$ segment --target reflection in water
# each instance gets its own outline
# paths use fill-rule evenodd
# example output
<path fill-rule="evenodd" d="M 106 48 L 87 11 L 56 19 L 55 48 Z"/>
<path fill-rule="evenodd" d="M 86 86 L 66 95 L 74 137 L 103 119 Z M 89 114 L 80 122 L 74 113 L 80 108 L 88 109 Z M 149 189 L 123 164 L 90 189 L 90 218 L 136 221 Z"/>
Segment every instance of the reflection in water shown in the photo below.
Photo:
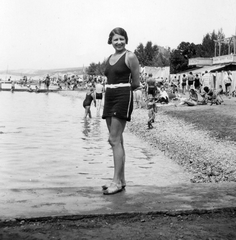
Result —
<path fill-rule="evenodd" d="M 86 138 L 81 138 L 84 140 L 86 140 L 91 137 L 97 141 L 102 140 L 101 124 L 103 123 L 104 125 L 105 121 L 100 117 L 97 117 L 93 118 L 84 118 L 83 121 L 80 122 L 83 123 L 83 128 L 82 132 Z"/>
<path fill-rule="evenodd" d="M 93 119 L 92 123 L 92 127 L 94 132 L 93 135 L 95 139 L 96 137 L 96 140 L 101 140 L 101 133 L 102 135 L 101 130 L 102 129 L 101 126 L 102 122 L 104 126 L 105 120 L 101 119 L 101 117 L 97 117 Z"/>
<path fill-rule="evenodd" d="M 83 124 L 84 122 L 83 129 L 82 133 L 84 134 L 86 138 L 81 138 L 85 140 L 86 140 L 88 139 L 85 139 L 89 137 L 89 134 L 91 130 L 90 121 L 92 120 L 85 118 L 84 117 L 84 121 Z"/>

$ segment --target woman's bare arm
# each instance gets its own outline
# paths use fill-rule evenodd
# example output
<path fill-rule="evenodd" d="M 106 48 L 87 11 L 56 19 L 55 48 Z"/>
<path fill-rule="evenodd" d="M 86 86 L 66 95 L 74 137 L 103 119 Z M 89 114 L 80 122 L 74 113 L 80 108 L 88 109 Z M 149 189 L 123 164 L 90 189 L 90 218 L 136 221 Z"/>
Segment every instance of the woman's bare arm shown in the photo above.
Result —
<path fill-rule="evenodd" d="M 127 66 L 129 67 L 131 71 L 132 79 L 131 85 L 133 90 L 134 90 L 140 86 L 140 79 L 139 64 L 138 60 L 135 54 L 131 52 L 128 52 L 127 56 L 126 61 Z"/>

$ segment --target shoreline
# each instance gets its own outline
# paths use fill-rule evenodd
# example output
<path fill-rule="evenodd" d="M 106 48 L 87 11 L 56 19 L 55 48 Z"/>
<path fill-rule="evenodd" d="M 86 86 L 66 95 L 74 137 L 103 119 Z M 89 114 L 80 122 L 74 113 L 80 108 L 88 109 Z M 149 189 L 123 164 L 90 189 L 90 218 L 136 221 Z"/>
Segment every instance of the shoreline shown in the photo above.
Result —
<path fill-rule="evenodd" d="M 170 109 L 177 111 L 179 110 L 172 105 L 162 105 L 158 110 L 154 124 L 153 122 L 154 129 L 148 129 L 147 125 L 148 113 L 147 109 L 143 108 L 136 109 L 134 108 L 131 119 L 131 122 L 127 122 L 126 129 L 125 131 L 128 131 L 142 139 L 149 144 L 152 149 L 161 151 L 169 158 L 183 168 L 186 173 L 189 173 L 194 177 L 190 179 L 192 183 L 207 183 L 232 182 L 236 182 L 236 142 L 225 139 L 221 139 L 212 137 L 210 132 L 195 125 L 177 117 L 176 118 L 165 112 Z M 69 90 L 57 91 L 57 93 L 65 96 L 83 98 L 86 91 L 83 89 L 73 90 Z M 192 107 L 183 107 L 182 110 L 185 111 L 196 109 L 196 111 L 202 109 L 206 110 L 213 107 L 207 106 L 197 106 L 196 108 Z"/>
<path fill-rule="evenodd" d="M 205 183 L 236 182 L 236 142 L 225 139 L 219 139 L 211 136 L 210 132 L 195 126 L 193 123 L 189 123 L 177 117 L 174 117 L 166 113 L 166 110 L 173 109 L 171 110 L 178 111 L 172 103 L 169 105 L 163 105 L 158 108 L 155 121 L 153 124 L 154 128 L 152 129 L 148 129 L 147 124 L 148 114 L 147 109 L 144 108 L 134 109 L 131 118 L 131 122 L 127 122 L 126 129 L 125 131 L 128 131 L 142 139 L 149 144 L 151 148 L 162 151 L 166 156 L 179 165 L 184 168 L 185 172 L 194 176 L 191 180 L 192 183 Z M 69 91 L 59 92 L 63 95 L 83 98 L 84 90 L 77 91 Z M 198 106 L 194 109 L 211 109 L 213 107 L 204 105 L 205 106 Z M 181 109 L 187 111 L 195 108 L 186 106 Z"/>

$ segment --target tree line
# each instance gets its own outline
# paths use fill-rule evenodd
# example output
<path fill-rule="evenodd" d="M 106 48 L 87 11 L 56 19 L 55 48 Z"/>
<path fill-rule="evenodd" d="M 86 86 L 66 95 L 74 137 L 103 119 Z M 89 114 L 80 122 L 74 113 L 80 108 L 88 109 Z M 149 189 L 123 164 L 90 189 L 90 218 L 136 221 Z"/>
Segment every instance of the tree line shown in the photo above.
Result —
<path fill-rule="evenodd" d="M 161 67 L 170 66 L 170 73 L 178 73 L 190 69 L 194 68 L 196 66 L 188 66 L 188 60 L 191 58 L 203 57 L 206 58 L 211 58 L 215 56 L 215 40 L 223 39 L 225 36 L 221 28 L 216 34 L 214 29 L 212 33 L 208 33 L 204 36 L 201 44 L 196 44 L 182 41 L 177 47 L 176 49 L 164 48 L 152 43 L 152 41 L 148 41 L 146 44 L 140 43 L 134 52 L 138 59 L 141 66 Z M 97 63 L 91 63 L 87 69 L 86 67 L 86 73 L 90 75 L 104 75 L 106 60 L 102 62 Z M 220 55 L 228 55 L 228 45 L 225 43 L 221 43 L 221 51 Z M 216 54 L 219 55 L 219 48 L 217 48 Z"/>

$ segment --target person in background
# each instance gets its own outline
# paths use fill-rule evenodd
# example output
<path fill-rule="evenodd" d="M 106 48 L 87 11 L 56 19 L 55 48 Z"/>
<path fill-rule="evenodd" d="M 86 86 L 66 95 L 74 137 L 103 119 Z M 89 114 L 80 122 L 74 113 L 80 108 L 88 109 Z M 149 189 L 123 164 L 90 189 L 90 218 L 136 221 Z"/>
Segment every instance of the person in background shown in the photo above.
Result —
<path fill-rule="evenodd" d="M 194 81 L 194 88 L 199 91 L 201 86 L 200 78 L 198 74 L 196 74 Z"/>
<path fill-rule="evenodd" d="M 50 77 L 48 73 L 45 80 L 45 84 L 47 91 L 49 91 L 50 81 Z"/>
<path fill-rule="evenodd" d="M 154 78 L 151 76 L 154 76 L 150 73 L 148 76 L 147 81 L 146 79 L 147 86 L 147 90 L 146 88 L 147 92 L 147 95 L 151 95 L 150 94 L 154 97 L 156 96 L 157 87 L 156 86 L 156 82 Z"/>
<path fill-rule="evenodd" d="M 23 85 L 27 85 L 28 80 L 27 77 L 28 76 L 23 76 Z"/>
<path fill-rule="evenodd" d="M 94 105 L 96 108 L 96 99 L 95 97 L 93 88 L 91 88 L 93 87 L 89 88 L 85 96 L 85 98 L 83 102 L 83 106 L 85 109 L 85 116 L 83 117 L 87 118 L 88 115 L 90 119 L 91 117 L 92 119 L 91 110 L 91 105 L 92 101 L 94 101 Z"/>
<path fill-rule="evenodd" d="M 206 102 L 210 101 L 212 106 L 213 102 L 214 103 L 218 104 L 216 105 L 221 104 L 222 101 L 221 100 L 219 97 L 219 94 L 212 89 L 208 88 L 210 87 L 205 87 L 203 88 L 204 92 L 203 94 L 202 92 L 202 95 L 205 99 Z"/>
<path fill-rule="evenodd" d="M 168 104 L 169 102 L 169 98 L 168 94 L 165 89 L 166 88 L 162 87 L 160 89 L 160 93 L 158 101 L 163 104 Z"/>
<path fill-rule="evenodd" d="M 179 104 L 175 105 L 176 107 L 181 106 L 187 105 L 188 106 L 197 106 L 198 104 L 198 96 L 196 90 L 194 90 L 193 88 L 189 90 L 189 98 L 180 98 L 180 100 Z"/>
<path fill-rule="evenodd" d="M 144 87 L 142 83 L 140 81 L 140 85 L 134 92 L 133 90 L 134 97 L 133 95 L 134 99 L 134 104 L 135 108 L 141 108 L 142 106 L 143 98 L 143 94 L 142 90 Z"/>
<path fill-rule="evenodd" d="M 15 82 L 13 81 L 11 81 L 11 92 L 14 92 L 15 88 Z"/>
<path fill-rule="evenodd" d="M 153 128 L 152 122 L 153 124 L 155 120 L 156 105 L 155 98 L 151 95 L 153 94 L 149 94 L 148 97 L 147 102 L 148 100 L 147 104 L 148 114 L 148 128 L 151 129 Z"/>
<path fill-rule="evenodd" d="M 133 109 L 133 93 L 140 85 L 139 63 L 135 54 L 125 49 L 128 42 L 128 36 L 126 32 L 123 28 L 118 27 L 112 30 L 109 35 L 108 44 L 112 45 L 115 51 L 112 55 L 110 55 L 106 63 L 105 72 L 104 72 L 107 79 L 103 112 L 102 118 L 106 120 L 107 127 L 109 132 L 109 138 L 108 140 L 112 148 L 113 153 L 114 167 L 113 179 L 110 183 L 102 186 L 103 192 L 106 195 L 115 194 L 123 190 L 126 186 L 125 175 L 125 154 L 123 134 L 126 124 L 126 122 L 131 120 L 131 116 Z"/>
<path fill-rule="evenodd" d="M 228 73 L 226 72 L 225 72 L 223 81 L 224 81 L 226 93 L 226 96 L 227 94 L 230 99 L 231 96 L 231 89 L 232 79 L 232 75 L 229 71 Z"/>
<path fill-rule="evenodd" d="M 178 80 L 177 76 L 175 76 L 171 83 L 172 91 L 173 94 L 178 93 L 179 83 L 179 78 Z"/>
<path fill-rule="evenodd" d="M 187 77 L 184 73 L 183 75 L 182 80 L 181 86 L 182 84 L 182 94 L 184 94 L 185 96 L 186 91 Z"/>
<path fill-rule="evenodd" d="M 210 87 L 210 73 L 207 72 L 209 71 L 205 71 L 205 72 L 202 77 L 202 87 L 206 87 L 204 86 Z"/>
<path fill-rule="evenodd" d="M 97 113 L 98 117 L 100 115 L 100 111 L 103 97 L 104 87 L 101 82 L 101 79 L 98 79 L 96 84 L 95 85 L 95 91 L 96 101 Z"/>
<path fill-rule="evenodd" d="M 194 80 L 194 76 L 192 72 L 190 72 L 188 76 L 188 91 L 190 91 L 190 90 L 193 86 Z"/>

